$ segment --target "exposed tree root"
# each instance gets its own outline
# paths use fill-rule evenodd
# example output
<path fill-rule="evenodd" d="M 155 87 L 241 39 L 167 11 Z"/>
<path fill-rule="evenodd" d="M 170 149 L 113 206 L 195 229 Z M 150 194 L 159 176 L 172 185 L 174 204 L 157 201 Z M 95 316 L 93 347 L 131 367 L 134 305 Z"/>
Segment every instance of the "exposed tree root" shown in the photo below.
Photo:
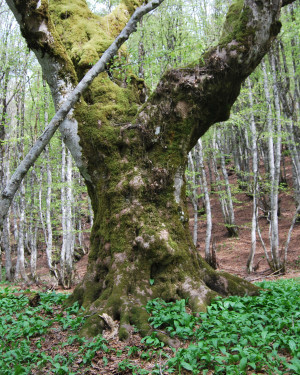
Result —
<path fill-rule="evenodd" d="M 205 311 L 207 307 L 216 296 L 242 295 L 255 295 L 259 293 L 259 288 L 242 279 L 224 272 L 217 272 L 210 267 L 201 259 L 195 256 L 193 266 L 198 265 L 198 270 L 192 269 L 183 272 L 184 267 L 174 267 L 171 275 L 166 266 L 164 275 L 169 275 L 169 279 L 163 276 L 155 278 L 152 285 L 150 280 L 142 277 L 138 280 L 135 275 L 126 273 L 121 277 L 119 273 L 114 273 L 112 286 L 111 284 L 112 270 L 108 272 L 105 283 L 99 281 L 92 276 L 92 272 L 87 274 L 84 280 L 75 290 L 68 303 L 77 301 L 86 308 L 88 318 L 82 329 L 81 334 L 85 336 L 94 336 L 104 330 L 106 326 L 104 315 L 120 322 L 119 329 L 119 339 L 127 339 L 134 329 L 138 329 L 143 336 L 150 332 L 150 327 L 148 322 L 149 316 L 145 308 L 147 301 L 159 297 L 168 302 L 186 298 L 189 306 L 195 313 Z M 103 285 L 109 285 L 104 290 Z"/>

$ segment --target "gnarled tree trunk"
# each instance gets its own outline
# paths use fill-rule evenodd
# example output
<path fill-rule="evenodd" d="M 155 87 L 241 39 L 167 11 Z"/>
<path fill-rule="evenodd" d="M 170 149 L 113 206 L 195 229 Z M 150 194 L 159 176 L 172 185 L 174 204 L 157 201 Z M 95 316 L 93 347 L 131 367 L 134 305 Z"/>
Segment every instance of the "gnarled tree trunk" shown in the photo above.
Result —
<path fill-rule="evenodd" d="M 144 85 L 142 80 L 132 75 L 124 81 L 122 77 L 112 77 L 104 71 L 95 79 L 61 129 L 87 184 L 95 216 L 91 237 L 91 249 L 87 274 L 72 296 L 71 301 L 77 300 L 89 310 L 90 317 L 84 329 L 85 334 L 97 333 L 101 327 L 100 314 L 104 311 L 120 321 L 120 337 L 126 337 L 134 324 L 144 332 L 148 331 L 147 316 L 143 306 L 149 298 L 161 297 L 167 300 L 186 297 L 194 311 L 202 311 L 215 295 L 255 293 L 257 288 L 242 280 L 224 273 L 218 273 L 205 263 L 196 252 L 189 233 L 185 196 L 185 183 L 184 174 L 188 153 L 208 128 L 214 123 L 228 119 L 231 107 L 239 93 L 241 84 L 259 63 L 280 29 L 279 15 L 282 2 L 278 0 L 270 1 L 237 0 L 230 8 L 224 27 L 224 34 L 218 46 L 212 48 L 197 62 L 187 67 L 168 71 L 161 80 L 152 96 L 143 105 Z M 58 108 L 67 93 L 107 48 L 127 21 L 130 15 L 143 1 L 124 0 L 111 14 L 103 18 L 93 15 L 88 9 L 85 0 L 52 0 L 49 5 L 46 0 L 6 0 L 16 15 L 29 46 L 37 54 Z"/>

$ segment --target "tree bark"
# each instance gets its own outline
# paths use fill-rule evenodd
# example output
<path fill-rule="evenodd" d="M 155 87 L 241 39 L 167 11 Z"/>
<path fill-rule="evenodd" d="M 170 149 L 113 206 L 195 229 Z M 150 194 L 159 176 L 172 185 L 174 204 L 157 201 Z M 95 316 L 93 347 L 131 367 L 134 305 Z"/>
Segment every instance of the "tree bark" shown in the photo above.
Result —
<path fill-rule="evenodd" d="M 197 145 L 197 151 L 199 163 L 199 167 L 201 175 L 202 187 L 205 199 L 206 226 L 205 249 L 205 261 L 209 264 L 214 268 L 217 266 L 214 264 L 210 249 L 211 247 L 212 220 L 210 200 L 207 181 L 205 168 L 204 165 L 203 148 L 201 139 L 199 139 Z"/>
<path fill-rule="evenodd" d="M 88 309 L 90 316 L 83 330 L 87 334 L 94 334 L 102 328 L 100 314 L 104 311 L 120 322 L 120 337 L 126 338 L 131 327 L 135 325 L 145 334 L 148 330 L 148 316 L 143 307 L 149 298 L 161 297 L 167 300 L 186 298 L 194 311 L 203 311 L 215 295 L 257 293 L 256 287 L 236 277 L 223 273 L 218 273 L 205 263 L 196 252 L 189 233 L 185 194 L 185 169 L 188 153 L 198 140 L 213 123 L 228 119 L 231 107 L 239 93 L 241 84 L 260 62 L 280 29 L 279 17 L 281 2 L 239 0 L 230 7 L 225 23 L 223 36 L 218 45 L 210 49 L 196 62 L 187 67 L 169 70 L 162 78 L 155 91 L 144 105 L 142 97 L 143 81 L 129 74 L 126 88 L 112 80 L 106 72 L 97 77 L 76 107 L 70 118 L 78 124 L 78 130 L 69 126 L 68 131 L 80 140 L 81 171 L 87 185 L 95 217 L 92 232 L 88 271 L 83 281 L 76 289 L 69 302 L 78 301 Z M 54 97 L 63 98 L 63 92 L 69 91 L 106 49 L 140 1 L 125 1 L 105 19 L 92 15 L 83 1 L 52 0 L 48 9 L 46 0 L 23 1 L 7 0 L 8 4 L 13 8 L 29 46 L 38 56 Z M 155 280 L 150 286 L 149 279 Z"/>
<path fill-rule="evenodd" d="M 230 237 L 238 237 L 238 228 L 235 222 L 235 219 L 233 203 L 230 185 L 227 171 L 226 169 L 224 151 L 225 151 L 221 142 L 221 138 L 220 129 L 217 132 L 217 142 L 220 154 L 219 156 L 222 174 L 223 176 L 225 188 L 224 201 L 226 208 L 224 217 L 225 223 L 226 228 Z"/>
<path fill-rule="evenodd" d="M 188 155 L 188 161 L 189 169 L 191 174 L 191 178 L 190 185 L 191 195 L 190 195 L 194 213 L 193 234 L 193 242 L 195 246 L 197 246 L 198 236 L 198 188 L 196 182 L 196 173 L 195 168 L 194 161 L 191 151 Z"/>
<path fill-rule="evenodd" d="M 250 125 L 252 141 L 252 159 L 253 181 L 253 186 L 252 190 L 253 198 L 252 219 L 251 234 L 251 248 L 247 262 L 247 269 L 249 273 L 253 273 L 253 263 L 256 250 L 256 242 L 257 222 L 257 218 L 258 210 L 257 206 L 258 186 L 258 163 L 257 140 L 256 123 L 255 123 L 253 103 L 253 99 L 251 83 L 249 77 L 247 81 L 248 85 L 249 94 L 250 114 Z"/>

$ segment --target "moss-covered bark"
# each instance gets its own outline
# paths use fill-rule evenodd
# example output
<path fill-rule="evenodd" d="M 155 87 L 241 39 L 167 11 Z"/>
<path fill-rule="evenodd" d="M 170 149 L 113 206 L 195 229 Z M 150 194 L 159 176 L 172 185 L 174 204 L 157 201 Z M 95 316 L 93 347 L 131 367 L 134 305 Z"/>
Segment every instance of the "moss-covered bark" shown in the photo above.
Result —
<path fill-rule="evenodd" d="M 96 220 L 92 229 L 88 271 L 82 283 L 76 289 L 68 302 L 78 301 L 86 307 L 89 318 L 83 331 L 90 336 L 100 331 L 103 323 L 100 316 L 104 311 L 120 322 L 120 336 L 125 339 L 134 324 L 144 333 L 148 330 L 147 315 L 143 307 L 148 299 L 159 297 L 168 300 L 187 298 L 193 311 L 203 311 L 215 295 L 246 294 L 258 293 L 256 287 L 236 277 L 223 273 L 218 273 L 205 263 L 197 253 L 190 238 L 185 198 L 184 172 L 187 154 L 201 136 L 213 123 L 227 119 L 232 105 L 238 96 L 241 84 L 260 62 L 280 28 L 278 19 L 281 5 L 280 1 L 267 1 L 236 0 L 231 7 L 227 16 L 221 41 L 196 62 L 188 67 L 169 71 L 165 74 L 153 95 L 144 105 L 143 82 L 133 75 L 124 81 L 104 73 L 97 77 L 78 105 L 74 113 L 79 126 L 80 143 L 89 177 L 86 181 Z M 143 1 L 133 0 L 124 0 L 113 13 L 103 18 L 92 14 L 84 0 L 51 0 L 49 8 L 47 0 L 7 0 L 21 17 L 23 35 L 39 57 L 45 71 L 49 72 L 49 66 L 59 63 L 58 79 L 53 84 L 50 74 L 46 75 L 51 86 L 64 80 L 65 85 L 56 88 L 68 87 L 67 81 L 77 82 L 106 49 L 125 24 L 134 10 Z M 127 53 L 123 48 L 119 54 Z"/>
<path fill-rule="evenodd" d="M 202 260 L 195 250 L 189 233 L 187 212 L 185 204 L 185 187 L 183 183 L 178 196 L 175 188 L 176 178 L 184 178 L 185 152 L 174 145 L 169 151 L 164 142 L 150 144 L 144 129 L 104 124 L 97 131 L 97 135 L 84 149 L 88 147 L 94 160 L 93 171 L 94 184 L 97 188 L 91 194 L 95 220 L 91 236 L 91 247 L 87 274 L 83 282 L 75 291 L 69 302 L 77 300 L 92 314 L 84 328 L 84 333 L 93 334 L 101 327 L 99 314 L 106 312 L 115 319 L 120 319 L 120 336 L 125 338 L 129 327 L 135 325 L 144 333 L 148 332 L 147 315 L 143 307 L 150 298 L 160 297 L 168 301 L 185 297 L 194 311 L 203 311 L 217 293 L 223 295 L 253 293 L 257 292 L 257 288 L 239 279 L 226 274 L 218 274 Z M 94 117 L 89 117 L 91 123 L 87 122 L 88 112 L 82 111 L 76 115 L 85 119 L 84 132 L 94 127 L 95 121 Z M 153 286 L 149 280 L 154 280 Z M 90 112 L 90 107 L 85 109 Z"/>

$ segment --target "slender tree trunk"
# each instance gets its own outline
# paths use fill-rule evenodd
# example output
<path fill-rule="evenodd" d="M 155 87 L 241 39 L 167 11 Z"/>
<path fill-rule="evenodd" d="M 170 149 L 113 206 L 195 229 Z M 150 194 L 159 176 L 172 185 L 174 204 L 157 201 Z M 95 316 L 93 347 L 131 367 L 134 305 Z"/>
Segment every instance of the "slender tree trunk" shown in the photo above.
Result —
<path fill-rule="evenodd" d="M 223 184 L 221 180 L 217 165 L 217 161 L 214 154 L 213 155 L 212 162 L 214 174 L 215 176 L 215 185 L 216 191 L 218 195 L 219 200 L 221 207 L 221 209 L 225 225 L 227 225 L 226 224 L 228 220 L 228 212 L 226 204 L 224 195 Z"/>
<path fill-rule="evenodd" d="M 294 95 L 291 94 L 290 89 L 290 73 L 288 67 L 284 46 L 281 41 L 280 45 L 283 61 L 284 70 L 285 74 L 285 82 L 281 82 L 281 84 L 278 88 L 279 92 L 279 96 L 281 101 L 284 113 L 287 119 L 285 123 L 285 127 L 287 136 L 287 145 L 292 161 L 293 167 L 292 171 L 293 173 L 293 177 L 294 195 L 297 207 L 300 203 L 300 162 L 299 151 L 297 148 L 297 142 L 295 136 L 296 132 L 295 129 L 297 123 L 299 110 L 297 93 L 298 95 L 297 86 L 295 84 Z M 293 70 L 293 74 L 296 74 L 295 70 Z"/>
<path fill-rule="evenodd" d="M 247 269 L 249 273 L 253 272 L 253 263 L 256 250 L 256 236 L 257 226 L 256 228 L 258 210 L 257 206 L 258 180 L 258 158 L 256 137 L 257 137 L 255 120 L 253 110 L 253 97 L 252 93 L 251 82 L 249 78 L 247 80 L 249 93 L 250 113 L 250 125 L 252 141 L 252 158 L 253 180 L 253 186 L 252 190 L 253 200 L 252 216 L 251 239 L 251 248 L 249 256 L 247 262 Z"/>
<path fill-rule="evenodd" d="M 24 240 L 24 232 L 25 210 L 25 188 L 24 183 L 21 184 L 20 195 L 20 206 L 19 227 L 18 245 L 17 256 L 17 261 L 16 266 L 15 279 L 18 280 L 22 279 L 26 281 L 27 282 L 28 280 L 25 268 L 25 261 Z"/>
<path fill-rule="evenodd" d="M 292 232 L 297 219 L 300 214 L 300 205 L 299 205 L 296 210 L 290 226 L 289 231 L 287 237 L 287 238 L 284 249 L 284 259 L 283 266 L 285 272 L 287 265 L 287 261 L 288 249 L 291 237 Z"/>
<path fill-rule="evenodd" d="M 198 140 L 197 147 L 199 162 L 199 166 L 201 175 L 202 185 L 203 190 L 205 199 L 206 224 L 206 228 L 205 249 L 205 258 L 206 262 L 212 266 L 214 269 L 216 265 L 212 262 L 211 250 L 210 252 L 211 244 L 212 221 L 212 219 L 211 208 L 207 182 L 205 169 L 204 165 L 203 150 L 202 142 L 201 138 Z"/>
<path fill-rule="evenodd" d="M 22 180 L 19 197 L 19 228 L 18 232 L 17 255 L 17 259 L 15 277 L 16 280 L 22 279 L 27 282 L 28 279 L 25 268 L 25 218 L 26 220 L 25 213 L 26 204 L 25 201 L 25 184 Z M 17 146 L 18 154 L 17 159 L 21 160 L 24 154 L 24 138 L 25 116 L 25 76 L 27 67 L 25 65 L 24 70 L 24 75 L 23 80 L 17 100 L 17 112 L 18 116 L 17 123 L 17 132 L 20 138 L 19 142 Z"/>
<path fill-rule="evenodd" d="M 10 238 L 10 210 L 4 222 L 3 228 L 2 239 L 2 244 L 5 254 L 5 279 L 12 282 L 13 278 L 11 253 Z M 7 144 L 5 152 L 6 157 L 4 162 L 3 169 L 4 167 L 6 181 L 9 180 L 10 172 L 10 162 L 9 164 L 10 156 L 10 150 L 8 144 Z"/>
<path fill-rule="evenodd" d="M 60 282 L 63 287 L 65 284 L 65 272 L 66 264 L 65 260 L 66 260 L 67 242 L 67 238 L 66 215 L 66 191 L 65 193 L 66 185 L 66 148 L 63 142 L 62 145 L 62 152 L 61 175 L 61 212 L 62 234 L 62 242 L 60 256 L 60 268 L 59 272 L 60 276 Z"/>
<path fill-rule="evenodd" d="M 31 278 L 35 281 L 37 280 L 36 270 L 37 264 L 37 235 L 38 227 L 36 214 L 35 199 L 35 190 L 36 174 L 34 169 L 32 169 L 30 177 L 30 184 L 31 196 L 30 207 L 29 230 L 29 236 L 30 256 L 31 254 L 30 261 Z"/>
<path fill-rule="evenodd" d="M 66 242 L 65 265 L 65 283 L 67 288 L 70 288 L 73 278 L 73 267 L 74 245 L 74 230 L 72 216 L 73 199 L 72 184 L 72 157 L 70 152 L 68 150 L 66 161 L 66 221 Z"/>
<path fill-rule="evenodd" d="M 228 175 L 225 164 L 225 159 L 224 154 L 222 148 L 220 132 L 218 130 L 217 132 L 217 142 L 219 147 L 220 153 L 220 158 L 222 174 L 224 179 L 225 189 L 225 198 L 224 200 L 227 208 L 226 210 L 228 213 L 227 219 L 225 225 L 226 223 L 226 228 L 228 232 L 231 237 L 238 237 L 238 229 L 236 225 L 235 220 L 233 204 L 230 185 Z"/>
<path fill-rule="evenodd" d="M 89 197 L 88 198 L 88 202 L 89 218 L 90 226 L 93 227 L 94 218 L 94 214 L 93 213 L 91 201 Z"/>
<path fill-rule="evenodd" d="M 263 61 L 262 66 L 264 77 L 264 87 L 268 108 L 268 116 L 267 120 L 268 130 L 268 158 L 269 162 L 270 184 L 270 240 L 272 260 L 272 268 L 274 271 L 278 271 L 282 268 L 279 253 L 278 223 L 278 194 L 280 170 L 280 157 L 281 151 L 280 118 L 278 97 L 276 93 L 276 81 L 274 83 L 274 96 L 277 124 L 277 140 L 274 146 L 274 127 L 272 117 L 271 97 L 270 95 L 268 78 L 265 64 Z M 272 56 L 271 60 L 271 64 L 273 80 L 277 78 L 274 75 L 274 62 Z"/>
<path fill-rule="evenodd" d="M 196 174 L 193 157 L 191 151 L 188 155 L 190 174 L 191 172 L 191 181 L 190 185 L 191 191 L 191 199 L 193 207 L 194 214 L 193 233 L 193 242 L 195 246 L 197 245 L 198 231 L 198 198 L 197 189 L 196 178 Z"/>
<path fill-rule="evenodd" d="M 49 145 L 47 145 L 45 149 L 46 164 L 47 182 L 46 205 L 46 216 L 47 238 L 46 248 L 47 264 L 50 272 L 54 273 L 57 276 L 52 263 L 52 255 L 53 237 L 51 217 L 51 211 L 52 189 L 52 176 L 50 154 Z M 45 128 L 48 124 L 48 117 L 49 105 L 48 103 L 50 99 L 47 90 L 46 83 L 43 79 L 44 108 L 44 118 Z"/>
<path fill-rule="evenodd" d="M 40 221 L 42 228 L 44 239 L 45 244 L 47 244 L 48 240 L 47 232 L 45 224 L 44 215 L 43 195 L 44 177 L 44 166 L 43 164 L 40 168 L 40 170 L 38 180 L 39 186 L 38 195 L 39 207 L 39 211 Z"/>

